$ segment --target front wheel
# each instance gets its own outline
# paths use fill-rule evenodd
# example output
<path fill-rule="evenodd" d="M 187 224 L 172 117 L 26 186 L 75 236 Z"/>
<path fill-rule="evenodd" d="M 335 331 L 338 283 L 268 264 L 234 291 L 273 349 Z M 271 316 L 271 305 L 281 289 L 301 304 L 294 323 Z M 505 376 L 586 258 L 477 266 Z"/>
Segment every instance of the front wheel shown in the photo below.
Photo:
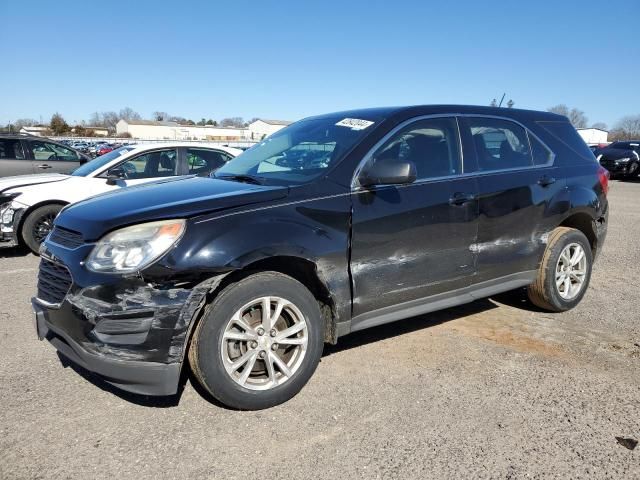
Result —
<path fill-rule="evenodd" d="M 245 410 L 254 410 L 272 407 L 290 399 L 300 391 L 315 371 L 321 356 L 324 342 L 322 318 L 318 302 L 305 286 L 292 278 L 276 272 L 261 272 L 250 276 L 225 288 L 207 308 L 195 331 L 189 353 L 190 364 L 198 382 L 219 401 L 230 407 Z"/>
<path fill-rule="evenodd" d="M 62 205 L 54 204 L 50 205 L 45 205 L 34 210 L 27 216 L 23 223 L 21 235 L 24 241 L 31 251 L 37 255 L 41 244 L 52 229 L 55 218 L 63 207 Z"/>
<path fill-rule="evenodd" d="M 586 291 L 590 280 L 593 259 L 590 245 L 585 235 L 578 230 L 566 227 L 558 227 L 551 232 L 538 272 L 537 280 L 528 287 L 528 297 L 537 306 L 546 310 L 557 312 L 565 311 L 574 307 L 580 302 Z"/>

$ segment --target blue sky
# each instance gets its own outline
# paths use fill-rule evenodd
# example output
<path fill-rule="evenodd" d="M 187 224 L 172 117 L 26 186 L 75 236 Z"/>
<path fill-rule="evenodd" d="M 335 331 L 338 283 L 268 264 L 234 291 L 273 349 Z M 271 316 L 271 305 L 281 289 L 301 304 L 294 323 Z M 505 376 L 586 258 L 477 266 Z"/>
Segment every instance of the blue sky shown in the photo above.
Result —
<path fill-rule="evenodd" d="M 521 108 L 543 109 L 561 102 L 585 110 L 590 122 L 605 122 L 611 127 L 620 116 L 640 113 L 640 1 L 443 1 L 273 1 L 251 2 L 205 1 L 38 1 L 23 2 L 0 0 L 0 41 L 3 63 L 0 79 L 0 124 L 23 117 L 47 120 L 57 110 L 70 122 L 87 119 L 93 111 L 117 110 L 128 105 L 148 119 L 156 109 L 189 118 L 238 116 L 294 120 L 309 115 L 358 107 L 434 103 L 487 104 L 504 92 Z"/>

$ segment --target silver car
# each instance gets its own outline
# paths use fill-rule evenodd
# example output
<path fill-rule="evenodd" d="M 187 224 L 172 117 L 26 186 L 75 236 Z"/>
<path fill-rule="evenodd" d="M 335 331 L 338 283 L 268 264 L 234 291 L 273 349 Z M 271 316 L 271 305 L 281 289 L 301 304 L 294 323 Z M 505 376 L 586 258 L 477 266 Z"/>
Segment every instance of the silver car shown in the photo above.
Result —
<path fill-rule="evenodd" d="M 18 134 L 1 134 L 0 139 L 0 177 L 39 173 L 63 173 L 68 174 L 89 160 L 87 156 L 63 144 L 41 137 Z"/>

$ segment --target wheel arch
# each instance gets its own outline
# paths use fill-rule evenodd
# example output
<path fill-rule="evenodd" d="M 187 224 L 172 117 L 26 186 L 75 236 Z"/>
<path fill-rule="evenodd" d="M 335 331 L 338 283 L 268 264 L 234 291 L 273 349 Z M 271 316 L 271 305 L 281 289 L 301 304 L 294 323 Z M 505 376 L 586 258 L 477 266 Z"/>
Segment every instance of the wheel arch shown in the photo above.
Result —
<path fill-rule="evenodd" d="M 205 280 L 201 284 L 206 290 L 205 296 L 194 306 L 188 327 L 182 355 L 184 368 L 184 360 L 188 354 L 198 324 L 201 320 L 208 304 L 212 302 L 220 292 L 230 285 L 258 272 L 273 271 L 287 275 L 303 284 L 318 301 L 324 324 L 324 341 L 335 345 L 337 341 L 337 326 L 338 317 L 335 298 L 319 271 L 316 263 L 306 258 L 288 255 L 276 255 L 256 260 L 222 275 L 220 279 L 216 281 L 216 277 Z"/>
<path fill-rule="evenodd" d="M 28 207 L 28 208 L 22 211 L 15 226 L 15 237 L 20 243 L 20 244 L 24 245 L 23 231 L 22 231 L 24 223 L 26 219 L 32 212 L 41 207 L 51 205 L 59 205 L 63 207 L 69 205 L 69 202 L 61 200 L 44 200 Z"/>
<path fill-rule="evenodd" d="M 588 239 L 594 258 L 598 248 L 598 239 L 595 221 L 592 215 L 583 211 L 573 213 L 564 219 L 559 226 L 573 228 L 582 232 Z"/>

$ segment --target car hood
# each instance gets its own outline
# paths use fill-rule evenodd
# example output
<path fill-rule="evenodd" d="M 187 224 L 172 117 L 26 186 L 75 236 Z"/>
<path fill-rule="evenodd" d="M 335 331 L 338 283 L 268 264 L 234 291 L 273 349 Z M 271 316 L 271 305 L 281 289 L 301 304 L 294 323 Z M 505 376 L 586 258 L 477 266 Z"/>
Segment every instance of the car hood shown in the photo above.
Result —
<path fill-rule="evenodd" d="M 30 175 L 24 175 L 0 178 L 0 193 L 8 192 L 13 189 L 25 186 L 55 182 L 61 181 L 69 178 L 69 175 L 59 174 L 34 174 Z"/>
<path fill-rule="evenodd" d="M 176 218 L 186 218 L 231 208 L 266 202 L 286 197 L 288 193 L 288 187 L 274 187 L 249 184 L 202 177 L 183 177 L 145 184 L 99 195 L 79 202 L 64 209 L 56 219 L 56 225 L 83 233 L 84 241 L 95 241 L 112 229 L 143 222 Z"/>
<path fill-rule="evenodd" d="M 602 156 L 601 159 L 608 160 L 615 160 L 623 158 L 637 158 L 635 153 L 633 150 L 621 149 L 610 148 L 606 148 L 599 151 L 597 155 Z"/>

